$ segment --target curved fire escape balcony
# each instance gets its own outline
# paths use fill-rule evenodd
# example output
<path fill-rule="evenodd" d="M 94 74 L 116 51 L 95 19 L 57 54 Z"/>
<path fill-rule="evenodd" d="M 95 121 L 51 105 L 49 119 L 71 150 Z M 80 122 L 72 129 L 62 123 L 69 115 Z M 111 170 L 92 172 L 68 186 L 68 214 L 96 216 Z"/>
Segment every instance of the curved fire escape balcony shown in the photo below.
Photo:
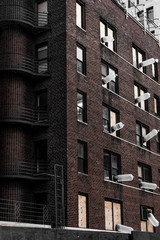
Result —
<path fill-rule="evenodd" d="M 48 111 L 46 110 L 30 108 L 20 105 L 1 105 L 0 108 L 1 109 L 0 116 L 0 121 L 1 123 L 14 122 L 19 123 L 26 124 L 34 126 L 47 126 L 49 125 L 48 120 Z"/>
<path fill-rule="evenodd" d="M 14 53 L 16 54 L 2 54 L 0 57 L 0 71 L 17 71 L 25 75 L 34 76 L 32 77 L 40 78 L 47 77 L 49 76 L 49 72 L 48 59 L 42 60 L 41 61 L 35 60 L 30 57 L 26 57 L 22 55 L 18 54 Z"/>
<path fill-rule="evenodd" d="M 18 201 L 5 199 L 0 199 L 0 221 L 5 221 L 23 223 L 38 224 L 42 224 L 49 225 L 51 224 L 49 214 L 49 206 L 42 204 L 37 204 L 35 203 Z"/>
<path fill-rule="evenodd" d="M 3 178 L 22 178 L 34 180 L 46 180 L 50 179 L 50 177 L 48 165 L 47 163 L 40 161 L 42 160 L 37 160 L 37 162 L 29 160 L 24 159 L 18 160 L 20 159 L 17 159 L 13 160 L 8 160 L 2 161 L 1 159 L 0 166 L 0 177 Z"/>
<path fill-rule="evenodd" d="M 22 25 L 27 28 L 28 28 L 33 31 L 35 30 L 35 34 L 38 29 L 40 30 L 40 31 L 49 29 L 48 22 L 48 13 L 46 12 L 39 12 L 35 13 L 34 11 L 23 7 L 24 6 L 12 5 L 0 5 L 0 26 L 5 26 L 3 25 L 9 23 L 13 24 L 13 23 L 17 24 L 17 23 Z"/>

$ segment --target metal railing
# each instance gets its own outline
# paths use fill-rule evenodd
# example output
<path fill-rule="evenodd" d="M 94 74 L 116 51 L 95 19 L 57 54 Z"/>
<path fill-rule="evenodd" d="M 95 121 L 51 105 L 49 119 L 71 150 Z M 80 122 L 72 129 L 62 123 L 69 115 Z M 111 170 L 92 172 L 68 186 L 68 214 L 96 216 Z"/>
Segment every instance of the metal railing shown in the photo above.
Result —
<path fill-rule="evenodd" d="M 126 4 L 128 0 L 112 0 L 112 1 L 117 3 L 126 11 L 129 16 L 132 16 L 133 19 L 140 23 L 141 27 L 146 31 L 146 30 L 150 32 L 156 39 L 160 41 L 160 33 L 158 24 L 159 20 L 160 19 L 152 19 L 147 16 L 145 7 L 146 8 L 145 4 L 135 4 L 135 2 L 134 0 L 130 0 L 128 3 L 128 5 Z"/>
<path fill-rule="evenodd" d="M 0 22 L 9 21 L 16 21 L 23 22 L 34 27 L 47 27 L 48 25 L 48 13 L 46 12 L 38 12 L 36 13 L 32 10 L 25 8 L 21 6 L 15 5 L 0 5 Z"/>
<path fill-rule="evenodd" d="M 28 108 L 22 105 L 0 105 L 1 112 L 0 113 L 0 121 L 10 120 L 27 122 L 32 124 L 48 122 L 48 111 L 46 110 L 36 109 L 32 108 Z"/>
<path fill-rule="evenodd" d="M 0 199 L 0 221 L 20 222 L 23 223 L 43 224 L 50 224 L 49 217 L 49 210 L 47 206 L 45 205 L 32 203 L 28 202 L 16 201 L 12 200 Z"/>
<path fill-rule="evenodd" d="M 43 60 L 35 60 L 30 57 L 26 57 L 21 55 L 22 54 L 11 53 L 13 54 L 2 54 L 0 57 L 0 70 L 18 70 L 26 72 L 33 74 L 39 74 L 41 75 L 48 74 L 48 61 L 47 59 Z"/>
<path fill-rule="evenodd" d="M 37 177 L 44 174 L 44 176 L 49 176 L 49 170 L 48 165 L 44 160 L 42 163 L 42 160 L 37 160 L 37 163 L 35 160 L 31 161 L 31 159 L 19 159 L 9 160 L 5 159 L 4 162 L 1 158 L 0 165 L 0 176 L 22 176 L 33 177 Z"/>

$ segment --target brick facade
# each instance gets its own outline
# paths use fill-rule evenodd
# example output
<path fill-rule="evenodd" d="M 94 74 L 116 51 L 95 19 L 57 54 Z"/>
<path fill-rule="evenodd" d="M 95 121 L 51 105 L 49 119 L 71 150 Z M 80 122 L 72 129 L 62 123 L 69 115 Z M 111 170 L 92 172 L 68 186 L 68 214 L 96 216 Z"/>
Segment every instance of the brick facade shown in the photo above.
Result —
<path fill-rule="evenodd" d="M 1 198 L 6 198 L 10 200 L 35 201 L 35 194 L 47 194 L 46 203 L 54 209 L 51 213 L 52 226 L 55 222 L 55 203 L 54 167 L 56 163 L 64 166 L 64 191 L 65 225 L 69 227 L 78 227 L 78 194 L 83 193 L 88 195 L 89 228 L 98 229 L 105 229 L 104 202 L 106 198 L 122 201 L 122 222 L 140 232 L 140 205 L 153 207 L 156 218 L 160 220 L 159 205 L 159 190 L 152 192 L 143 191 L 139 188 L 137 167 L 139 162 L 150 165 L 152 169 L 152 182 L 159 185 L 158 179 L 159 159 L 160 155 L 157 151 L 156 138 L 151 139 L 149 151 L 136 145 L 136 120 L 149 126 L 150 131 L 155 128 L 160 129 L 159 119 L 154 112 L 154 94 L 159 96 L 159 83 L 152 79 L 151 65 L 146 68 L 146 74 L 142 73 L 132 65 L 132 42 L 144 51 L 147 59 L 153 57 L 160 60 L 160 53 L 158 44 L 149 34 L 144 32 L 138 24 L 130 18 L 126 18 L 124 11 L 113 1 L 84 0 L 86 21 L 86 31 L 76 26 L 76 1 L 70 0 L 58 0 L 52 1 L 48 0 L 48 28 L 42 27 L 22 21 L 5 21 L 6 25 L 1 24 L 0 42 L 2 46 L 0 50 L 1 56 L 0 60 L 3 65 L 1 69 L 0 94 L 0 103 L 2 107 L 0 135 L 1 148 L 0 152 L 2 168 L 6 174 L 2 174 L 3 179 L 0 186 Z M 135 179 L 124 186 L 112 181 L 104 181 L 104 163 L 103 154 L 105 150 L 121 155 L 121 174 L 133 173 Z M 14 168 L 18 165 L 19 170 L 27 160 L 28 164 L 35 165 L 35 143 L 41 140 L 47 140 L 47 165 L 49 170 L 46 175 L 42 175 L 38 178 L 24 174 L 17 174 Z M 116 137 L 103 131 L 102 108 L 103 103 L 119 111 L 120 115 L 120 120 L 125 126 L 120 132 L 120 137 Z M 37 93 L 43 90 L 47 90 L 47 98 L 48 122 L 37 122 L 23 117 L 23 108 L 28 109 L 29 113 L 36 108 Z M 102 87 L 101 74 L 101 64 L 102 60 L 114 66 L 118 71 L 118 95 Z M 36 47 L 43 43 L 47 44 L 48 52 L 49 74 L 36 72 L 30 66 L 26 69 L 28 62 L 32 65 L 36 57 Z M 112 51 L 100 42 L 100 18 L 113 26 L 116 30 L 116 52 Z M 141 84 L 147 89 L 151 96 L 148 102 L 148 112 L 144 111 L 136 106 L 134 100 L 134 82 Z M 88 148 L 88 174 L 78 173 L 77 150 L 77 140 L 86 141 Z M 77 121 L 77 90 L 84 92 L 87 98 L 87 123 L 85 124 Z M 86 75 L 78 73 L 76 66 L 76 50 L 77 42 L 86 48 Z M 34 1 L 7 1 L 7 8 L 10 12 L 9 4 L 13 4 L 15 8 L 29 9 L 32 13 L 36 11 Z M 20 19 L 26 17 L 21 12 Z M 160 228 L 156 228 L 156 232 L 160 232 Z M 11 168 L 13 174 L 8 174 Z M 6 6 L 2 4 L 1 9 Z M 27 57 L 27 61 L 22 62 Z"/>

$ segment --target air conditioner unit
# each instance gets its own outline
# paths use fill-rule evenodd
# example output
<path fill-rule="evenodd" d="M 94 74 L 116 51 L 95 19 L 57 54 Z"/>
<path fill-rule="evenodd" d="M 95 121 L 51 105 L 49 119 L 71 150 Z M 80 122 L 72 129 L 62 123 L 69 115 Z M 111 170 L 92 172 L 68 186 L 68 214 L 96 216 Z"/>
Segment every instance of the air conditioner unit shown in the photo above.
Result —
<path fill-rule="evenodd" d="M 140 187 L 143 189 L 153 190 L 157 189 L 157 184 L 153 183 L 145 182 L 141 181 L 140 183 Z"/>
<path fill-rule="evenodd" d="M 151 213 L 148 214 L 148 219 L 152 224 L 154 227 L 158 227 L 159 225 L 159 221 L 154 217 L 155 216 Z"/>
<path fill-rule="evenodd" d="M 112 125 L 112 130 L 115 131 L 117 131 L 123 128 L 124 126 L 125 125 L 121 122 L 118 123 L 113 126 Z"/>
<path fill-rule="evenodd" d="M 155 129 L 152 130 L 152 131 L 145 136 L 144 135 L 143 141 L 146 142 L 150 140 L 152 138 L 157 135 L 159 131 Z"/>
<path fill-rule="evenodd" d="M 115 79 L 118 75 L 113 72 L 111 72 L 111 73 L 102 79 L 102 83 L 105 84 L 106 84 L 112 81 L 115 81 Z"/>
<path fill-rule="evenodd" d="M 144 93 L 144 94 L 140 96 L 135 99 L 135 103 L 139 103 L 146 100 L 150 98 L 150 93 Z"/>
<path fill-rule="evenodd" d="M 114 176 L 115 180 L 118 182 L 128 181 L 132 181 L 134 178 L 135 177 L 131 174 L 120 174 L 122 175 L 118 175 Z"/>
<path fill-rule="evenodd" d="M 114 40 L 115 39 L 111 36 L 105 36 L 101 38 L 101 41 L 104 43 L 113 42 Z"/>
<path fill-rule="evenodd" d="M 133 228 L 120 224 L 117 224 L 116 227 L 117 231 L 119 232 L 131 234 L 131 233 L 133 230 Z"/>
<path fill-rule="evenodd" d="M 158 59 L 151 58 L 149 59 L 144 61 L 139 64 L 141 66 L 139 67 L 144 67 L 152 64 L 158 61 Z"/>

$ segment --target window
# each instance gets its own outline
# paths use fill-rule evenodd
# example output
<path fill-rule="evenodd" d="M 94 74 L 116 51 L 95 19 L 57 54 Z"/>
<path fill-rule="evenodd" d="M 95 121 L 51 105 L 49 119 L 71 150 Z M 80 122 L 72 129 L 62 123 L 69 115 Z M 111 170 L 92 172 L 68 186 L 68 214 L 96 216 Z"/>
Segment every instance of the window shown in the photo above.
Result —
<path fill-rule="evenodd" d="M 160 106 L 159 108 L 160 101 L 159 97 L 156 95 L 154 95 L 154 113 L 158 115 L 160 115 Z"/>
<path fill-rule="evenodd" d="M 86 98 L 86 94 L 82 92 L 78 91 L 77 94 L 77 117 L 78 121 L 87 122 L 87 109 Z"/>
<path fill-rule="evenodd" d="M 157 152 L 160 152 L 160 133 L 159 131 L 156 137 L 157 147 Z"/>
<path fill-rule="evenodd" d="M 111 180 L 115 180 L 114 177 L 115 176 L 121 173 L 121 164 L 120 155 L 110 152 L 106 151 L 104 151 L 104 178 L 107 179 Z"/>
<path fill-rule="evenodd" d="M 48 24 L 48 4 L 46 0 L 41 0 L 39 1 L 38 2 L 37 8 L 38 12 L 38 26 L 42 27 Z"/>
<path fill-rule="evenodd" d="M 87 174 L 88 172 L 88 167 L 87 152 L 87 144 L 86 142 L 78 141 L 78 172 L 84 173 Z"/>
<path fill-rule="evenodd" d="M 81 28 L 85 29 L 85 6 L 83 2 L 78 0 L 76 2 L 76 25 Z"/>
<path fill-rule="evenodd" d="M 154 228 L 150 221 L 148 219 L 148 215 L 149 213 L 153 213 L 153 208 L 151 208 L 146 206 L 142 206 L 140 207 L 141 215 L 141 231 L 148 232 L 154 232 Z"/>
<path fill-rule="evenodd" d="M 47 102 L 47 90 L 42 90 L 44 91 L 37 92 L 37 108 L 36 117 L 37 121 L 44 121 L 48 119 L 47 112 L 48 105 Z"/>
<path fill-rule="evenodd" d="M 155 81 L 158 81 L 158 63 L 156 62 L 152 64 L 152 76 Z"/>
<path fill-rule="evenodd" d="M 37 49 L 38 65 L 38 73 L 40 73 L 48 71 L 48 46 L 45 44 L 38 46 Z"/>
<path fill-rule="evenodd" d="M 78 198 L 78 227 L 85 228 L 89 227 L 88 226 L 88 196 L 87 194 L 79 193 Z"/>
<path fill-rule="evenodd" d="M 118 73 L 117 69 L 110 65 L 110 64 L 102 62 L 101 67 L 101 75 L 102 79 L 108 75 L 113 73 L 114 75 L 118 74 Z M 113 91 L 114 92 L 118 93 L 118 78 L 116 75 L 115 79 L 111 80 L 108 84 L 103 84 L 102 82 L 102 86 L 105 88 L 107 88 Z"/>
<path fill-rule="evenodd" d="M 144 24 L 144 11 L 141 11 L 137 12 L 137 15 L 139 19 L 139 22 L 142 24 Z"/>
<path fill-rule="evenodd" d="M 148 8 L 146 10 L 147 18 L 148 30 L 151 31 L 155 28 L 153 24 L 154 16 L 153 7 Z"/>
<path fill-rule="evenodd" d="M 160 190 L 160 168 L 158 171 L 158 176 L 159 188 L 159 192 Z"/>
<path fill-rule="evenodd" d="M 138 68 L 140 68 L 138 69 L 142 72 L 145 72 L 145 67 L 140 67 L 140 63 L 145 60 L 145 54 L 142 50 L 137 47 L 138 46 L 133 45 L 132 48 L 133 65 L 134 66 Z"/>
<path fill-rule="evenodd" d="M 37 173 L 41 173 L 46 172 L 47 168 L 47 140 L 42 140 L 35 142 L 35 155 L 36 167 L 36 171 Z"/>
<path fill-rule="evenodd" d="M 81 73 L 85 75 L 86 73 L 86 65 L 85 61 L 86 57 L 86 51 L 84 47 L 78 44 L 77 45 L 77 51 L 76 55 L 77 59 L 77 72 Z"/>
<path fill-rule="evenodd" d="M 102 37 L 106 36 L 110 36 L 114 38 L 114 41 L 112 42 L 105 43 L 106 46 L 110 49 L 114 51 L 116 51 L 116 31 L 114 27 L 113 27 L 108 23 L 102 20 L 100 22 L 100 39 L 102 39 Z"/>
<path fill-rule="evenodd" d="M 149 132 L 149 127 L 139 122 L 136 122 L 136 141 L 137 145 L 143 147 L 147 148 L 151 147 L 149 145 L 149 140 L 148 142 L 144 142 L 143 140 L 144 136 L 148 134 Z"/>
<path fill-rule="evenodd" d="M 111 200 L 107 200 L 107 198 L 104 202 L 105 214 L 105 230 L 116 230 L 116 226 L 117 224 L 121 224 L 122 222 L 122 216 L 121 203 L 117 201 Z"/>
<path fill-rule="evenodd" d="M 119 112 L 116 110 L 108 106 L 104 105 L 103 106 L 103 130 L 107 132 L 112 133 L 112 135 L 119 136 L 119 132 L 121 131 L 114 131 L 112 130 L 112 126 L 114 126 L 119 120 Z"/>
<path fill-rule="evenodd" d="M 134 97 L 135 99 L 140 96 L 141 96 L 148 91 L 147 90 L 147 89 L 142 86 L 139 84 L 135 82 L 134 85 Z M 146 100 L 139 103 L 136 103 L 135 105 L 143 109 L 144 110 L 148 111 L 148 100 Z"/>
<path fill-rule="evenodd" d="M 144 182 L 152 182 L 152 181 L 151 166 L 144 164 L 139 162 L 138 165 L 138 178 L 139 182 L 143 181 Z"/>

